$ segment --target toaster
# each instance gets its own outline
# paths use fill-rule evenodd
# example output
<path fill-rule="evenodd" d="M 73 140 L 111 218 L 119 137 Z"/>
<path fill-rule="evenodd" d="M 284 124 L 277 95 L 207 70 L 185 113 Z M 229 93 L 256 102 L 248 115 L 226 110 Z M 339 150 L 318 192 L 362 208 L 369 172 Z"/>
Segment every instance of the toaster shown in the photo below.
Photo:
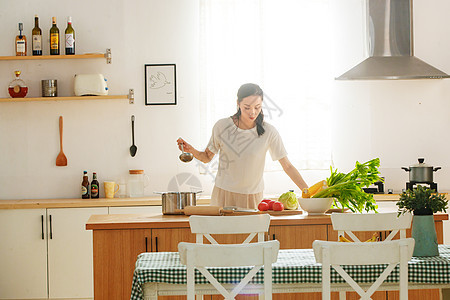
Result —
<path fill-rule="evenodd" d="M 76 74 L 74 80 L 74 94 L 77 96 L 84 96 L 93 95 L 95 96 L 108 95 L 107 79 L 101 74 Z"/>

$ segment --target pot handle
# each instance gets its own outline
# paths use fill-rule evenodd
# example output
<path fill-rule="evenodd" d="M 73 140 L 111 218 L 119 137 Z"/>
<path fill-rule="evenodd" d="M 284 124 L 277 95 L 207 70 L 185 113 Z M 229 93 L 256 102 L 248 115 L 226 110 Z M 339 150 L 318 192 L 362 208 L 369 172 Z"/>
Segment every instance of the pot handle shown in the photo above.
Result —
<path fill-rule="evenodd" d="M 402 167 L 400 168 L 408 172 L 410 171 L 410 169 L 406 167 Z"/>
<path fill-rule="evenodd" d="M 432 170 L 435 171 L 436 171 L 442 168 L 440 167 L 436 167 Z"/>

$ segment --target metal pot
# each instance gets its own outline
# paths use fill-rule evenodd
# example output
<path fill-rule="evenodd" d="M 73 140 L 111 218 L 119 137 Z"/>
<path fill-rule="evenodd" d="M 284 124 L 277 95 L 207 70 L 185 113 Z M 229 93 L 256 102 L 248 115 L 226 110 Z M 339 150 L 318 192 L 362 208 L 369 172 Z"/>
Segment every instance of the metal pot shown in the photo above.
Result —
<path fill-rule="evenodd" d="M 202 192 L 200 191 L 198 192 L 154 192 L 162 195 L 162 213 L 165 215 L 180 215 L 184 214 L 183 211 L 184 207 L 189 206 L 196 206 L 196 194 Z"/>
<path fill-rule="evenodd" d="M 424 163 L 424 158 L 418 158 L 419 163 L 411 166 L 409 168 L 405 167 L 402 167 L 405 171 L 410 172 L 409 175 L 409 180 L 410 182 L 421 183 L 433 183 L 433 172 L 437 171 L 438 170 L 442 168 L 440 167 L 435 167 L 428 165 Z"/>

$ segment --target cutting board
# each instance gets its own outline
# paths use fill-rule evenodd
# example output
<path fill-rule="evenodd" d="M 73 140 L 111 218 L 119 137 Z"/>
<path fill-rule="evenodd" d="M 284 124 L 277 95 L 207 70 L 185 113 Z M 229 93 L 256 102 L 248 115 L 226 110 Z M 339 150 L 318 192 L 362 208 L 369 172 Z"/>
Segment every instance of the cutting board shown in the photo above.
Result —
<path fill-rule="evenodd" d="M 228 216 L 229 215 L 248 215 L 263 214 L 267 214 L 275 216 L 281 216 L 286 215 L 284 216 L 291 215 L 298 215 L 303 213 L 303 211 L 299 210 L 289 210 L 277 211 L 269 210 L 267 211 L 258 211 L 254 212 L 238 211 L 234 211 L 228 212 L 230 211 L 224 211 L 223 214 Z"/>
<path fill-rule="evenodd" d="M 222 207 L 214 206 L 186 206 L 183 211 L 185 215 L 222 215 L 231 216 L 244 215 L 267 214 L 279 216 L 282 215 L 295 215 L 302 214 L 302 210 L 294 210 L 272 211 L 243 211 L 228 209 L 223 209 Z"/>

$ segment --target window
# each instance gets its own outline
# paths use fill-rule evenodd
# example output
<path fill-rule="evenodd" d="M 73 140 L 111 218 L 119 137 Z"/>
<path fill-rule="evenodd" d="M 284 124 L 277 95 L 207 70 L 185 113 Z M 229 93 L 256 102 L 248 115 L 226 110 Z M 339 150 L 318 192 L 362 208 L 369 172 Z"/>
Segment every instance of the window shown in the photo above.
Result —
<path fill-rule="evenodd" d="M 209 139 L 213 125 L 217 120 L 234 114 L 236 110 L 236 93 L 241 84 L 251 82 L 259 84 L 265 92 L 265 96 L 263 109 L 266 121 L 274 125 L 280 132 L 292 163 L 299 169 L 328 169 L 331 163 L 331 136 L 330 132 L 331 120 L 330 106 L 331 90 L 334 79 L 332 72 L 332 53 L 330 33 L 331 21 L 329 0 L 200 0 L 201 82 L 202 116 L 205 140 Z M 278 162 L 272 162 L 268 154 L 266 170 L 280 169 Z"/>

